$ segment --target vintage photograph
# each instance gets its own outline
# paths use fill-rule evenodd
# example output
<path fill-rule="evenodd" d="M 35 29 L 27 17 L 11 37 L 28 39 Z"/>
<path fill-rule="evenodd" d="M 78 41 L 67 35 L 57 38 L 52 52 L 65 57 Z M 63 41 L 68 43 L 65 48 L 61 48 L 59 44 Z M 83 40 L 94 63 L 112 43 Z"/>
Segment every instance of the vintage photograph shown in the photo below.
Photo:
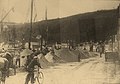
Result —
<path fill-rule="evenodd" d="M 0 84 L 120 84 L 120 0 L 0 0 Z"/>

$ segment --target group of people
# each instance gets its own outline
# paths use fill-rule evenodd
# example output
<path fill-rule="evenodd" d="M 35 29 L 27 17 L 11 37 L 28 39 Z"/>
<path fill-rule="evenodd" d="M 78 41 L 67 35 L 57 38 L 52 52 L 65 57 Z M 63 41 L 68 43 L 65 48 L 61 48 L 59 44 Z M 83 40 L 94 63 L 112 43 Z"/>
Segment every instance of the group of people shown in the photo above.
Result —
<path fill-rule="evenodd" d="M 89 52 L 96 52 L 100 53 L 100 58 L 105 51 L 105 43 L 103 42 L 96 42 L 98 43 L 90 42 L 84 42 L 86 43 L 82 43 L 81 42 L 80 47 L 82 50 L 87 50 Z"/>
<path fill-rule="evenodd" d="M 51 47 L 49 50 L 48 47 L 44 47 L 42 50 L 38 50 L 32 49 L 33 53 L 27 56 L 27 59 L 25 65 L 25 69 L 28 73 L 25 80 L 25 84 L 28 84 L 29 81 L 31 81 L 31 84 L 34 84 L 35 79 L 34 76 L 35 75 L 34 72 L 37 65 L 38 69 L 38 70 L 43 68 L 40 63 L 39 61 L 39 57 L 40 55 L 38 54 L 42 54 L 44 56 L 48 53 L 50 52 L 51 54 L 54 53 L 54 49 Z"/>
<path fill-rule="evenodd" d="M 31 84 L 34 84 L 34 70 L 37 65 L 38 69 L 41 68 L 42 68 L 39 61 L 38 56 L 41 52 L 44 56 L 45 55 L 50 51 L 45 47 L 42 51 L 38 50 L 34 50 L 33 48 L 32 52 L 33 50 L 32 54 L 28 55 L 27 54 L 27 58 L 24 68 L 28 73 L 25 80 L 25 84 L 28 84 L 29 81 L 31 81 Z M 17 65 L 19 68 L 20 66 L 20 59 L 21 61 L 20 57 L 20 53 L 14 56 L 13 54 L 4 50 L 4 49 L 3 47 L 2 52 L 6 53 L 3 55 L 5 56 L 1 56 L 0 59 L 0 72 L 2 73 L 2 77 L 0 74 L 1 77 L 0 77 L 3 82 L 5 82 L 5 78 L 8 77 L 9 77 L 9 68 L 13 68 L 13 64 L 14 66 L 15 70 Z M 3 60 L 5 62 L 2 64 Z M 2 65 L 4 66 L 2 68 L 1 64 Z M 15 71 L 16 74 L 16 69 Z"/>
<path fill-rule="evenodd" d="M 12 58 L 12 57 L 10 53 L 9 52 L 5 52 L 4 54 L 0 56 L 0 74 L 1 72 L 0 77 L 0 81 L 5 82 L 6 77 L 9 77 L 9 68 L 11 68 L 12 67 L 13 69 Z M 15 69 L 15 68 L 14 67 L 14 69 Z"/>
<path fill-rule="evenodd" d="M 34 78 L 34 72 L 35 66 L 39 66 L 37 67 L 42 68 L 39 61 L 38 56 L 39 53 L 34 53 L 36 52 L 32 53 L 32 54 L 27 56 L 27 59 L 25 64 L 25 68 L 28 73 L 26 77 L 25 84 L 29 84 L 28 83 L 31 79 L 31 84 L 34 84 L 35 79 Z M 38 68 L 38 70 L 39 70 L 39 69 Z"/>

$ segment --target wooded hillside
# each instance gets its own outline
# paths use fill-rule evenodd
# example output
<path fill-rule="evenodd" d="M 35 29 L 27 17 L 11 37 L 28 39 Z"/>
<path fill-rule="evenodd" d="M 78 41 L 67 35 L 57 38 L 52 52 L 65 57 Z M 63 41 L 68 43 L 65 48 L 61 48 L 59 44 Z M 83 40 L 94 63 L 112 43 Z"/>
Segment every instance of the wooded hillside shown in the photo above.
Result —
<path fill-rule="evenodd" d="M 77 42 L 89 41 L 93 40 L 94 41 L 98 41 L 102 40 L 109 39 L 111 35 L 115 35 L 117 31 L 117 10 L 115 9 L 113 10 L 104 10 L 93 12 L 86 13 L 82 14 L 80 14 L 68 17 L 62 18 L 53 19 L 46 21 L 35 22 L 33 25 L 32 34 L 32 39 L 33 41 L 37 41 L 36 37 L 38 36 L 36 35 L 42 35 L 44 39 L 51 43 L 60 42 L 64 42 L 68 40 L 73 40 Z M 26 24 L 21 24 L 13 26 L 10 26 L 10 30 L 14 29 L 15 28 L 16 39 L 22 41 L 24 39 L 25 41 L 29 41 L 30 32 L 29 34 L 30 24 L 28 23 L 24 23 Z M 47 27 L 48 29 L 48 34 L 47 31 Z M 14 35 L 13 33 L 12 35 Z"/>

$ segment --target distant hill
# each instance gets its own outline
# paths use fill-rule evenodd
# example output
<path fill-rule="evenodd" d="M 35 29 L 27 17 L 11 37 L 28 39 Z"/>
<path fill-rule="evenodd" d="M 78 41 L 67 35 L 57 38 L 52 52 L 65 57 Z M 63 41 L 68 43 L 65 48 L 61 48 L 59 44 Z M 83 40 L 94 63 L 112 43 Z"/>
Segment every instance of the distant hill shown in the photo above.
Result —
<path fill-rule="evenodd" d="M 42 35 L 45 40 L 48 40 L 49 43 L 62 42 L 64 42 L 68 40 L 73 40 L 77 42 L 89 41 L 94 40 L 92 41 L 97 41 L 109 39 L 111 35 L 115 35 L 117 31 L 117 10 L 115 9 L 111 10 L 103 10 L 92 12 L 85 13 L 83 14 L 79 14 L 63 18 L 52 19 L 47 21 L 43 20 L 44 21 L 35 22 L 33 25 L 33 27 L 32 32 L 33 30 L 32 36 L 32 40 L 36 41 L 36 36 L 38 35 Z M 28 23 L 24 23 L 26 24 L 19 25 L 15 25 L 14 28 L 16 28 L 16 39 L 22 40 L 24 37 L 25 41 L 29 41 L 29 32 L 30 24 Z M 11 26 L 11 30 L 13 27 L 14 26 Z M 48 29 L 48 34 L 47 31 L 47 27 Z"/>

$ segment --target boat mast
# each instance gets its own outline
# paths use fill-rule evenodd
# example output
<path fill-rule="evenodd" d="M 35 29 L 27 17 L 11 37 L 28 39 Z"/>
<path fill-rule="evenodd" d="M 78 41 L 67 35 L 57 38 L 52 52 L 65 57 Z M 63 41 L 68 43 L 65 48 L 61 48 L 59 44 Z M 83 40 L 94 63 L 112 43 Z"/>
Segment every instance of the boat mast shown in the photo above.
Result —
<path fill-rule="evenodd" d="M 48 43 L 48 24 L 47 11 L 47 0 L 46 0 L 45 11 L 45 15 L 46 27 L 46 38 L 45 45 L 49 44 Z"/>
<path fill-rule="evenodd" d="M 120 3 L 117 10 L 118 10 L 118 30 L 117 34 L 118 46 L 118 53 L 120 50 Z"/>
<path fill-rule="evenodd" d="M 31 1 L 31 10 L 30 23 L 30 30 L 29 43 L 28 48 L 31 49 L 31 43 L 32 37 L 32 33 L 33 21 L 33 5 L 34 1 L 32 0 Z"/>
<path fill-rule="evenodd" d="M 48 26 L 47 13 L 47 6 L 45 10 L 45 14 L 46 26 L 46 32 L 47 36 L 46 41 L 46 46 L 48 43 Z"/>

